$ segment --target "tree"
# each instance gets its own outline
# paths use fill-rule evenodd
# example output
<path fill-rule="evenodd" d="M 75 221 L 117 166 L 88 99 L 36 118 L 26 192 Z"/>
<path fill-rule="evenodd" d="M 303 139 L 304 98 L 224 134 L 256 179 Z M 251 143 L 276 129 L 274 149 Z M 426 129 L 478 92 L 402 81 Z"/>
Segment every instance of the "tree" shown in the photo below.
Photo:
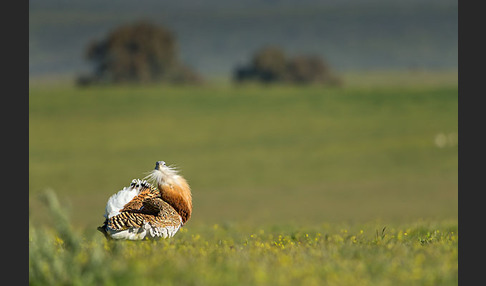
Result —
<path fill-rule="evenodd" d="M 298 84 L 305 84 L 314 83 L 330 85 L 338 85 L 341 83 L 339 78 L 331 72 L 329 65 L 320 57 L 309 55 L 301 55 L 291 58 L 287 58 L 282 50 L 276 46 L 265 47 L 255 52 L 249 65 L 237 67 L 234 72 L 234 78 L 236 82 L 257 81 L 266 83 L 279 82 Z"/>
<path fill-rule="evenodd" d="M 253 69 L 258 72 L 260 79 L 265 82 L 283 81 L 286 73 L 286 59 L 283 51 L 276 47 L 266 47 L 256 52 L 253 58 L 252 63 Z"/>
<path fill-rule="evenodd" d="M 297 56 L 291 59 L 288 63 L 287 69 L 289 81 L 296 83 L 302 84 L 313 83 L 319 83 L 331 85 L 340 85 L 340 79 L 335 75 L 331 71 L 329 66 L 325 63 L 323 59 L 317 56 L 310 56 Z"/>
<path fill-rule="evenodd" d="M 179 61 L 178 56 L 178 46 L 175 36 L 170 31 L 163 27 L 157 26 L 149 22 L 143 21 L 132 24 L 126 25 L 119 27 L 110 33 L 104 40 L 91 42 L 86 49 L 86 59 L 94 64 L 94 71 L 92 75 L 80 77 L 77 83 L 84 84 L 96 82 L 118 83 L 121 82 L 133 82 L 142 83 L 163 81 L 166 82 L 189 83 L 199 82 L 202 80 L 200 76 Z"/>

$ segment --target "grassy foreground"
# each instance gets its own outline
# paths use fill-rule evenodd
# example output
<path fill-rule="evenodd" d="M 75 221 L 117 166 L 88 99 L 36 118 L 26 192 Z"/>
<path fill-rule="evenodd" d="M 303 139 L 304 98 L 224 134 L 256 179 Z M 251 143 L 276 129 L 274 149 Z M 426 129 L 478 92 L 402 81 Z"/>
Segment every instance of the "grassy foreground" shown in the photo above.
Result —
<path fill-rule="evenodd" d="M 89 236 L 81 236 L 72 229 L 69 220 L 60 208 L 54 193 L 47 193 L 46 198 L 55 217 L 57 228 L 50 231 L 30 226 L 29 273 L 31 285 L 458 285 L 458 246 L 457 221 L 428 222 L 422 221 L 382 226 L 372 223 L 348 225 L 344 224 L 323 224 L 310 227 L 276 226 L 254 228 L 240 225 L 212 225 L 184 228 L 172 239 L 136 242 L 124 241 L 108 241 L 100 234 Z"/>

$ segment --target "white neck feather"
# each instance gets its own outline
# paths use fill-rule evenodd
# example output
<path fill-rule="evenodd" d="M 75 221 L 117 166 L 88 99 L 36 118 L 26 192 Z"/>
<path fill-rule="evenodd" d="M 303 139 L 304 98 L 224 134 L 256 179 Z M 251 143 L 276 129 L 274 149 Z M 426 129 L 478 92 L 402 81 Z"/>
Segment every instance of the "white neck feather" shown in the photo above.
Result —
<path fill-rule="evenodd" d="M 162 168 L 153 170 L 145 177 L 144 178 L 155 186 L 159 185 L 157 184 L 163 185 L 167 185 L 165 184 L 171 185 L 175 184 L 179 185 L 180 176 L 179 176 L 177 171 L 173 168 L 166 166 Z"/>

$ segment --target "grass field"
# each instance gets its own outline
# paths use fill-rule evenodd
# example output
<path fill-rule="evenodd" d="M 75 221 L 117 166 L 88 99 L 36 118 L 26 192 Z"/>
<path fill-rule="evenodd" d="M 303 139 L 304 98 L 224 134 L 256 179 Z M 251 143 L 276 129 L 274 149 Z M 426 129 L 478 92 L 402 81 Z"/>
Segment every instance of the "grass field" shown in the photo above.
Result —
<path fill-rule="evenodd" d="M 161 278 L 168 285 L 176 285 L 287 284 L 303 283 L 321 285 L 326 282 L 335 285 L 457 285 L 457 188 L 458 178 L 457 119 L 458 95 L 457 82 L 419 76 L 387 81 L 382 84 L 372 84 L 362 79 L 341 88 L 209 85 L 203 87 L 135 86 L 99 87 L 80 89 L 67 85 L 31 85 L 29 97 L 29 172 L 30 272 L 32 284 L 43 284 L 70 279 L 86 284 L 90 280 L 118 285 L 120 281 L 133 282 L 142 275 L 146 286 Z M 157 159 L 176 165 L 192 186 L 194 205 L 193 217 L 182 231 L 169 241 L 134 243 L 108 243 L 95 229 L 103 220 L 104 207 L 109 196 L 153 168 Z M 69 218 L 70 229 L 51 229 L 57 218 L 49 214 L 39 198 L 49 189 L 56 193 Z M 74 274 L 69 277 L 61 277 L 64 270 Z M 116 262 L 119 258 L 126 259 L 127 263 Z M 143 257 L 154 263 L 142 262 Z"/>
<path fill-rule="evenodd" d="M 325 223 L 306 226 L 278 225 L 262 225 L 256 228 L 228 224 L 182 228 L 176 237 L 167 240 L 134 242 L 126 241 L 108 241 L 99 235 L 81 236 L 75 233 L 52 192 L 48 192 L 45 197 L 53 213 L 57 226 L 55 231 L 35 228 L 31 225 L 29 231 L 29 276 L 31 285 L 458 285 L 458 244 L 457 221 L 444 221 L 437 223 L 419 221 L 402 224 L 391 224 L 384 227 L 369 223 L 352 226 L 340 223 L 329 224 Z"/>

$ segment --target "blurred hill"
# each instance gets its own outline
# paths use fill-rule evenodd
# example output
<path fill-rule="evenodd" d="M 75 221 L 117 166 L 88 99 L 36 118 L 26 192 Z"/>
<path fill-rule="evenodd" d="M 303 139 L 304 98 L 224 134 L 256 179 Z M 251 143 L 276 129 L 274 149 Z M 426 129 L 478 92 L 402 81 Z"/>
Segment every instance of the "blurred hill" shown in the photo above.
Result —
<path fill-rule="evenodd" d="M 450 0 L 415 0 L 409 1 L 387 0 L 362 1 L 356 0 L 334 0 L 328 1 L 298 0 L 252 0 L 246 1 L 224 0 L 189 1 L 146 0 L 136 1 L 120 0 L 103 2 L 91 0 L 77 1 L 41 0 L 29 2 L 29 76 L 34 77 L 63 75 L 74 76 L 90 69 L 88 62 L 83 59 L 83 51 L 91 40 L 100 39 L 120 25 L 144 19 L 166 26 L 174 32 L 180 45 L 181 60 L 205 76 L 230 77 L 233 69 L 239 64 L 247 62 L 253 52 L 266 44 L 278 45 L 290 53 L 309 53 L 323 56 L 333 68 L 339 71 L 379 69 L 458 69 L 458 2 Z"/>

